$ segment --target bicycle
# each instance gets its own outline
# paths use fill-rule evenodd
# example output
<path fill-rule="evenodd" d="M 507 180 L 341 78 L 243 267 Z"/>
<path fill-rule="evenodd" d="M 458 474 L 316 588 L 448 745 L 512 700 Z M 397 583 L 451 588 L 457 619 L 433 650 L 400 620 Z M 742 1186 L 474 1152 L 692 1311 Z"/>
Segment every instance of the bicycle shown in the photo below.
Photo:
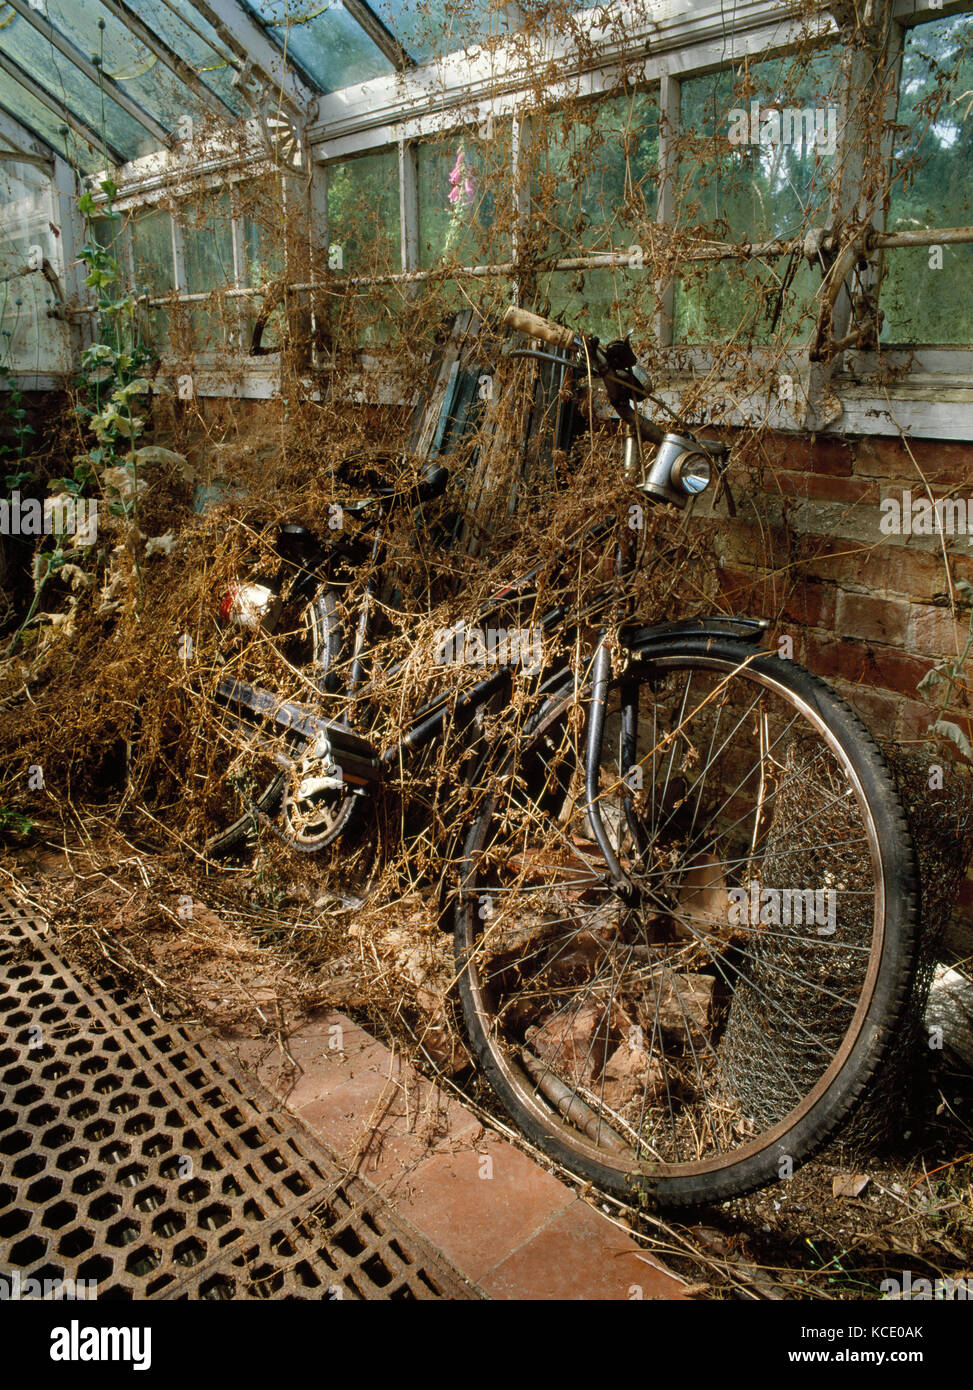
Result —
<path fill-rule="evenodd" d="M 470 824 L 455 829 L 460 864 L 445 913 L 454 938 L 457 997 L 473 1056 L 516 1126 L 547 1155 L 618 1197 L 676 1207 L 725 1200 L 788 1175 L 835 1133 L 880 1067 L 904 1007 L 915 967 L 918 899 L 914 850 L 888 766 L 858 717 L 817 676 L 760 648 L 765 621 L 721 616 L 647 626 L 603 615 L 594 648 L 544 663 L 531 679 L 532 708 L 518 736 L 498 749 L 476 724 L 477 711 L 508 698 L 516 664 L 507 660 L 462 691 L 438 687 L 384 748 L 348 717 L 326 718 L 325 701 L 341 693 L 347 711 L 367 707 L 369 634 L 384 537 L 398 495 L 378 481 L 358 512 L 374 518 L 344 551 L 346 567 L 367 552 L 371 564 L 349 646 L 338 618 L 338 546 L 291 527 L 283 546 L 299 559 L 291 587 L 245 586 L 234 593 L 245 631 L 284 656 L 283 669 L 303 673 L 313 703 L 285 700 L 231 673 L 221 677 L 215 694 L 248 741 L 236 759 L 241 812 L 209 849 L 225 852 L 261 822 L 298 850 L 315 852 L 343 836 L 359 807 L 375 803 L 388 770 L 452 730 L 469 733 L 471 782 L 482 787 Z M 723 474 L 728 446 L 655 426 L 637 409 L 652 393 L 627 339 L 608 344 L 513 308 L 506 324 L 579 362 L 602 381 L 623 426 L 623 469 L 641 498 L 683 506 Z M 413 506 L 443 494 L 449 471 L 433 463 L 407 498 Z M 536 571 L 495 595 L 492 611 L 531 588 Z M 538 620 L 546 635 L 564 630 L 565 610 L 556 606 Z M 619 573 L 632 561 L 623 536 L 616 550 Z"/>

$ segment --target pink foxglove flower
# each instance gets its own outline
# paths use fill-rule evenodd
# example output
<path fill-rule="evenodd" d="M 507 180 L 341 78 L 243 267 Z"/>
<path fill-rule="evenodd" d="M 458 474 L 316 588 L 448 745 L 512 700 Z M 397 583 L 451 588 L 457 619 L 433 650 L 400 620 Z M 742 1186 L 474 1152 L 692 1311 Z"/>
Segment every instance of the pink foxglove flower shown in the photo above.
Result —
<path fill-rule="evenodd" d="M 450 189 L 448 197 L 451 206 L 463 208 L 469 206 L 472 201 L 475 190 L 471 171 L 467 169 L 463 146 L 460 144 L 454 166 L 449 175 Z"/>

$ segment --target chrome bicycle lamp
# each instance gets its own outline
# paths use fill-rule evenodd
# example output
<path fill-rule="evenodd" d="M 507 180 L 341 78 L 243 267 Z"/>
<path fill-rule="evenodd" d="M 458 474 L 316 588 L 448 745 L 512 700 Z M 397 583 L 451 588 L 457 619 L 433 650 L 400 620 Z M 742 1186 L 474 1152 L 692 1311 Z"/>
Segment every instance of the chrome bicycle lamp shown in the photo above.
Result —
<path fill-rule="evenodd" d="M 710 459 L 700 452 L 697 442 L 674 433 L 668 433 L 656 451 L 638 488 L 652 499 L 671 503 L 680 508 L 685 507 L 687 501 L 703 492 L 711 484 L 713 471 Z"/>

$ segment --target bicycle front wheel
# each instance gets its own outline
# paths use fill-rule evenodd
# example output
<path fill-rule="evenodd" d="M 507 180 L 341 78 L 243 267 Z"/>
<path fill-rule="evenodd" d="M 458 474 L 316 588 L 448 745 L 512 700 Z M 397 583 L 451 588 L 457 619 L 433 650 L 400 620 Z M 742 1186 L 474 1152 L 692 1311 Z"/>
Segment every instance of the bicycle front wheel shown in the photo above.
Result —
<path fill-rule="evenodd" d="M 913 846 L 886 764 L 861 722 L 822 682 L 800 667 L 733 641 L 686 637 L 633 662 L 610 687 L 596 801 L 613 850 L 631 887 L 623 891 L 611 878 L 587 821 L 584 754 L 589 692 L 567 692 L 549 703 L 510 755 L 466 841 L 455 932 L 459 990 L 471 1044 L 499 1098 L 528 1138 L 576 1173 L 629 1200 L 643 1196 L 670 1207 L 723 1200 L 788 1175 L 835 1131 L 879 1066 L 910 987 L 915 953 L 916 880 Z"/>

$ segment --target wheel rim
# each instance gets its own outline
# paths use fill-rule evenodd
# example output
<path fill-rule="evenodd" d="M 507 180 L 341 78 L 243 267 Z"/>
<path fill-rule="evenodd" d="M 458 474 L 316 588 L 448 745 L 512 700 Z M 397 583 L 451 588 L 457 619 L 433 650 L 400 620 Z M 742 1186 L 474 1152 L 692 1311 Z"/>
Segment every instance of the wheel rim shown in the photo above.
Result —
<path fill-rule="evenodd" d="M 469 847 L 464 886 L 462 985 L 485 1052 L 511 1097 L 575 1155 L 615 1168 L 665 1178 L 713 1173 L 780 1145 L 826 1094 L 861 1040 L 882 957 L 885 898 L 879 839 L 858 773 L 818 710 L 762 669 L 735 674 L 726 659 L 672 657 L 654 662 L 660 694 L 638 702 L 642 711 L 657 699 L 679 734 L 648 763 L 643 744 L 660 745 L 659 720 L 646 741 L 641 720 L 635 765 L 644 767 L 641 793 L 606 791 L 605 762 L 611 760 L 616 785 L 629 770 L 623 718 L 608 716 L 605 747 L 615 738 L 619 755 L 603 759 L 600 800 L 612 843 L 642 895 L 636 914 L 611 891 L 589 832 L 579 838 L 577 816 L 563 814 L 575 793 L 549 750 L 543 757 L 541 784 L 550 788 L 543 836 L 536 833 L 537 797 L 518 812 L 497 798 L 487 807 Z M 756 835 L 748 857 L 719 853 L 720 839 L 697 834 L 707 790 L 699 769 L 713 768 L 723 739 L 740 714 L 754 726 L 753 744 L 779 764 L 777 790 L 762 792 L 764 827 L 742 825 Z M 801 845 L 794 831 L 822 820 L 815 802 L 827 778 L 840 778 L 828 836 Z M 811 900 L 812 924 L 774 923 L 774 902 L 763 898 L 765 888 L 776 891 L 778 916 L 808 908 L 806 889 L 832 895 Z M 709 734 L 695 749 L 697 770 L 676 794 L 672 770 L 684 764 L 694 728 Z M 796 730 L 813 734 L 819 762 L 785 761 Z M 531 752 L 568 724 L 561 710 L 533 738 L 520 771 L 529 777 Z M 768 844 L 756 899 L 739 897 L 741 881 Z M 815 863 L 818 883 L 772 884 L 767 880 Z M 792 1035 L 775 1061 L 767 1036 L 785 1022 Z M 723 762 L 723 792 L 735 790 L 727 770 L 740 740 L 739 724 Z M 703 688 L 724 688 L 724 729 Z M 507 867 L 498 866 L 500 839 L 490 835 L 504 815 Z M 723 847 L 742 839 L 724 812 Z M 738 921 L 720 922 L 731 888 Z M 647 669 L 634 673 L 629 683 L 644 694 Z M 568 960 L 575 972 L 573 1000 L 564 977 Z M 518 927 L 527 948 L 513 965 Z M 672 828 L 691 826 L 680 848 Z M 851 828 L 861 844 L 841 847 Z M 496 897 L 485 920 L 483 900 Z M 672 677 L 686 677 L 681 695 Z M 805 811 L 793 809 L 799 790 Z M 790 719 L 790 733 L 773 742 Z"/>
<path fill-rule="evenodd" d="M 334 842 L 348 824 L 355 805 L 346 788 L 304 790 L 306 781 L 329 769 L 309 761 L 305 745 L 290 732 L 281 734 L 270 727 L 257 728 L 218 705 L 213 707 L 212 724 L 218 766 L 211 775 L 210 803 L 231 818 L 226 828 L 206 841 L 206 850 L 214 852 L 256 832 L 260 824 L 303 853 L 314 853 Z M 336 655 L 337 632 L 326 592 L 308 602 L 292 600 L 285 604 L 273 633 L 259 629 L 251 634 L 229 625 L 220 629 L 219 639 L 221 654 L 220 677 L 232 676 L 271 689 L 287 689 L 299 703 L 317 696 Z M 282 768 L 281 757 L 290 761 Z"/>

